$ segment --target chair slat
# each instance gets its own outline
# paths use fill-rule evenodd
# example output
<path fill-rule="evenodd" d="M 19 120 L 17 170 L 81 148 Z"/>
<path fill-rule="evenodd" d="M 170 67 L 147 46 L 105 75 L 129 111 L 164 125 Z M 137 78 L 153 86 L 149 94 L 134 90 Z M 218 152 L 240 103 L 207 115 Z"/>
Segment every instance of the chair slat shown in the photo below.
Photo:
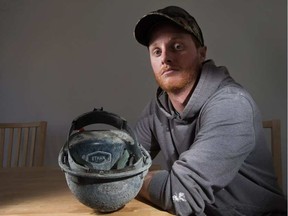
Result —
<path fill-rule="evenodd" d="M 28 150 L 28 146 L 29 136 L 30 128 L 24 128 L 23 130 L 24 132 L 23 145 L 22 144 L 23 148 L 23 152 L 22 157 L 23 155 L 22 161 L 22 165 L 25 166 L 27 165 Z"/>
<path fill-rule="evenodd" d="M 4 149 L 5 133 L 5 128 L 0 128 L 0 167 L 3 167 L 4 155 Z"/>
<path fill-rule="evenodd" d="M 281 123 L 279 119 L 275 119 L 271 120 L 263 121 L 263 127 L 271 130 L 271 151 L 273 159 L 273 163 L 275 171 L 277 178 L 278 183 L 282 188 L 282 170 L 281 143 Z"/>
<path fill-rule="evenodd" d="M 17 140 L 15 148 L 15 156 L 16 154 L 15 160 L 16 166 L 21 166 L 20 161 L 20 150 L 21 146 L 22 134 L 22 128 L 18 128 L 17 131 Z M 13 167 L 13 164 L 12 165 Z"/>
<path fill-rule="evenodd" d="M 43 145 L 38 145 L 39 149 L 39 157 L 36 161 L 35 166 L 43 166 L 44 162 L 45 145 L 46 135 L 47 126 L 47 122 L 45 121 L 41 121 L 40 123 L 40 127 L 37 128 L 38 132 L 38 136 L 37 138 L 40 143 L 43 143 Z"/>
<path fill-rule="evenodd" d="M 14 140 L 14 128 L 9 128 L 9 142 L 7 148 L 7 167 L 11 167 L 12 152 Z"/>
<path fill-rule="evenodd" d="M 31 135 L 30 133 L 31 137 L 30 135 L 31 142 L 30 149 L 30 155 L 28 163 L 28 166 L 33 166 L 34 164 L 35 151 L 36 135 L 36 128 L 31 128 Z"/>

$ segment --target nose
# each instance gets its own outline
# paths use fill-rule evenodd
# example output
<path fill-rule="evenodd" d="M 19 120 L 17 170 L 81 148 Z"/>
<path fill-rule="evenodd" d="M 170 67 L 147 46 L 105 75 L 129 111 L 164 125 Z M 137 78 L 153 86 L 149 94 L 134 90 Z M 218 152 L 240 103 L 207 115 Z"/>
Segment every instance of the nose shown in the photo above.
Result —
<path fill-rule="evenodd" d="M 161 60 L 162 64 L 171 64 L 172 62 L 172 54 L 173 53 L 169 52 L 170 51 L 166 49 L 162 51 L 162 58 Z"/>

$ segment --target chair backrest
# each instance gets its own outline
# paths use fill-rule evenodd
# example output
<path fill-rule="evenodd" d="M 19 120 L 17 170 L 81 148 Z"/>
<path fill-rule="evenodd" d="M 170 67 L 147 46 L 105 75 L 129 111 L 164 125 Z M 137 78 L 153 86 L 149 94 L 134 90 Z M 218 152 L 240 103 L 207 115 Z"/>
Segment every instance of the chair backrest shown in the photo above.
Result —
<path fill-rule="evenodd" d="M 278 183 L 281 188 L 282 188 L 282 169 L 281 150 L 281 127 L 280 120 L 276 119 L 271 120 L 263 121 L 263 127 L 271 130 L 271 149 L 273 160 L 274 167 Z"/>
<path fill-rule="evenodd" d="M 44 162 L 44 155 L 46 138 L 47 122 L 45 121 L 39 121 L 41 122 L 18 123 L 0 123 L 0 168 L 7 167 L 22 167 L 43 166 Z"/>

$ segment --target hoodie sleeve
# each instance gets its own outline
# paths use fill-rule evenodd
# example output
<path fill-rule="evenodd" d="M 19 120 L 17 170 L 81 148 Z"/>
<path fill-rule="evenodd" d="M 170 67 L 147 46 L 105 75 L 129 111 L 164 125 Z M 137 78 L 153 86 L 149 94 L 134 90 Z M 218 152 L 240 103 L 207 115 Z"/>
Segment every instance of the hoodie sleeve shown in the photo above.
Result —
<path fill-rule="evenodd" d="M 145 108 L 141 114 L 141 115 L 138 120 L 136 125 L 134 129 L 135 134 L 136 132 L 137 138 L 140 143 L 149 153 L 152 159 L 159 153 L 160 149 L 158 142 L 153 133 L 151 125 L 153 125 L 153 114 L 155 111 L 155 107 L 153 99 Z"/>
<path fill-rule="evenodd" d="M 161 171 L 152 178 L 149 188 L 150 197 L 155 204 L 164 209 L 179 215 L 204 215 L 205 205 L 214 203 L 215 199 L 214 194 L 229 184 L 237 174 L 244 161 L 253 149 L 255 144 L 255 138 L 253 114 L 253 106 L 247 98 L 241 93 L 226 93 L 214 98 L 204 106 L 199 115 L 198 122 L 199 129 L 193 142 L 188 150 L 182 153 L 174 163 L 170 171 Z"/>

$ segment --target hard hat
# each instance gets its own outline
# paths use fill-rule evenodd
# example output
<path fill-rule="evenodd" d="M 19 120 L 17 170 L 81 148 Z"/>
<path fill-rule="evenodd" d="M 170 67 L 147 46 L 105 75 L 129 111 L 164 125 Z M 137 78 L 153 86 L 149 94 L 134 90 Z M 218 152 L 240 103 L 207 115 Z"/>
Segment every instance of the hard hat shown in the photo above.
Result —
<path fill-rule="evenodd" d="M 133 132 L 128 125 L 126 120 L 115 114 L 98 109 L 92 111 L 81 115 L 72 121 L 72 122 L 66 142 L 60 151 L 58 159 L 59 165 L 64 172 L 67 184 L 69 188 L 76 198 L 83 204 L 101 212 L 109 212 L 118 210 L 131 200 L 136 197 L 143 183 L 144 178 L 152 162 L 149 154 L 138 142 Z M 83 127 L 96 124 L 113 126 L 114 129 L 92 129 L 87 130 Z"/>

